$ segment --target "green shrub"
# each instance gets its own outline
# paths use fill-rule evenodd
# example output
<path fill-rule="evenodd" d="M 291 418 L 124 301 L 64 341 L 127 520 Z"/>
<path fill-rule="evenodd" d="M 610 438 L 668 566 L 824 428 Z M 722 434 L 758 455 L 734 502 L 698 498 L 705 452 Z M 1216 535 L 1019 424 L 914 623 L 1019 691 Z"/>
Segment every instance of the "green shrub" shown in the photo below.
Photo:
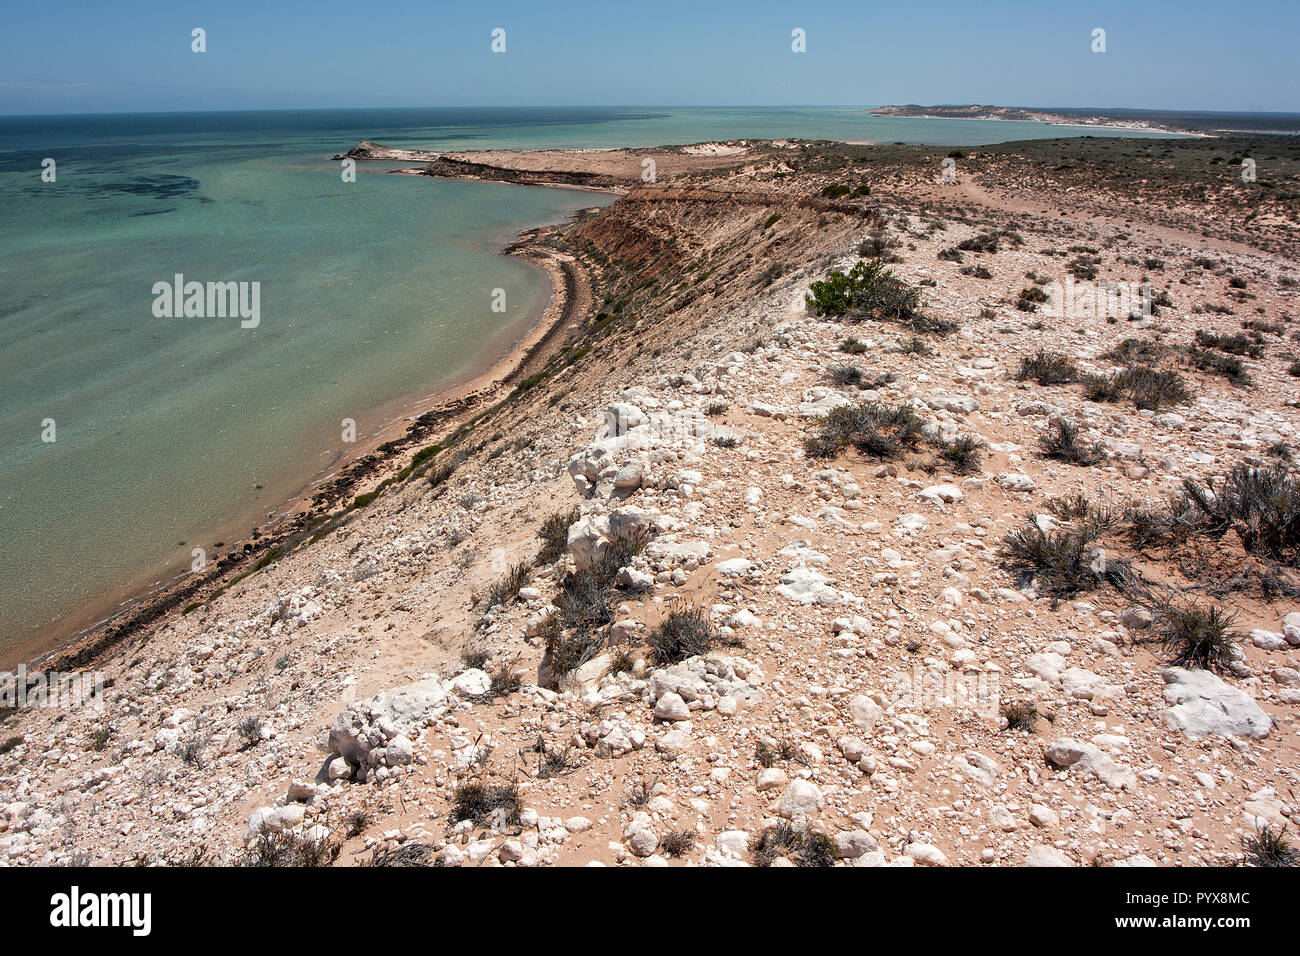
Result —
<path fill-rule="evenodd" d="M 831 272 L 827 279 L 812 283 L 807 301 L 817 315 L 830 317 L 875 318 L 894 320 L 909 320 L 921 312 L 920 292 L 892 274 L 879 259 L 857 262 L 848 273 L 837 270 Z"/>

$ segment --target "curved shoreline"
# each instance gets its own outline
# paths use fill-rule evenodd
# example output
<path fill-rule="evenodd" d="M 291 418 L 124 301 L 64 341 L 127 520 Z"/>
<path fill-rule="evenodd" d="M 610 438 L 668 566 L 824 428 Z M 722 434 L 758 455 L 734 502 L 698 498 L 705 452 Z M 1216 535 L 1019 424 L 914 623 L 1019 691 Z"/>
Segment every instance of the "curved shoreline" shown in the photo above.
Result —
<path fill-rule="evenodd" d="M 482 372 L 455 380 L 418 396 L 390 403 L 389 408 L 401 408 L 333 467 L 305 482 L 300 490 L 274 510 L 276 517 L 257 526 L 258 537 L 232 537 L 226 554 L 211 560 L 209 574 L 198 578 L 183 570 L 148 586 L 141 582 L 121 588 L 133 595 L 117 602 L 115 611 L 56 639 L 53 645 L 26 658 L 29 667 L 50 670 L 79 669 L 96 662 L 126 640 L 178 611 L 208 600 L 232 583 L 289 553 L 279 549 L 300 545 L 302 536 L 333 517 L 343 521 L 353 502 L 399 472 L 415 446 L 429 441 L 436 432 L 452 431 L 473 411 L 496 396 L 554 353 L 562 332 L 590 303 L 590 278 L 578 259 L 545 248 L 539 242 L 558 227 L 553 225 L 527 229 L 499 250 L 499 254 L 516 256 L 547 274 L 551 287 L 549 301 L 512 347 Z"/>

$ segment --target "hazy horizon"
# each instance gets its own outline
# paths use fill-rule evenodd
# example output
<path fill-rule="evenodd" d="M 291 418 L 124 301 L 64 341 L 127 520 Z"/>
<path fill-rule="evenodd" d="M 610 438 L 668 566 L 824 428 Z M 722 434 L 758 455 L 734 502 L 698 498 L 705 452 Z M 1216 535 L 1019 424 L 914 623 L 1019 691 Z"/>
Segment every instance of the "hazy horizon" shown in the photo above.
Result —
<path fill-rule="evenodd" d="M 1105 105 L 1066 106 L 1055 104 L 961 102 L 943 103 L 920 103 L 900 100 L 888 103 L 838 104 L 816 103 L 778 104 L 763 103 L 745 104 L 706 103 L 677 105 L 658 103 L 595 103 L 519 105 L 515 104 L 448 104 L 440 105 L 401 103 L 388 106 L 362 106 L 347 104 L 332 106 L 305 106 L 293 105 L 276 107 L 187 109 L 74 111 L 39 113 L 0 113 L 0 118 L 11 119 L 45 117 L 163 115 L 197 113 L 287 113 L 345 111 L 481 110 L 508 109 L 546 110 L 567 109 L 616 110 L 726 110 L 730 109 L 773 110 L 809 109 L 844 110 L 869 110 L 885 106 L 916 106 L 927 108 L 982 106 L 1045 111 L 1115 113 L 1148 113 L 1165 116 L 1171 115 L 1278 116 L 1300 117 L 1300 110 L 1183 110 Z"/>

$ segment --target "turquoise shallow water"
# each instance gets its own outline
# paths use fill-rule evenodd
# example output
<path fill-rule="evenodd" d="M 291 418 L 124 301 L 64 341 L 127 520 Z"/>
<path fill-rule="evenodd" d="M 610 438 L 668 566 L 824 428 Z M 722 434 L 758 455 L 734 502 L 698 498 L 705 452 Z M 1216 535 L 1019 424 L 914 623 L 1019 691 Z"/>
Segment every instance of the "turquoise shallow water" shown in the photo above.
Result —
<path fill-rule="evenodd" d="M 0 482 L 0 667 L 11 663 L 5 649 L 32 649 L 86 622 L 90 609 L 188 565 L 193 546 L 213 547 L 217 533 L 247 530 L 346 455 L 340 422 L 352 417 L 362 440 L 384 424 L 377 410 L 484 370 L 519 338 L 550 295 L 544 278 L 525 264 L 496 253 L 518 231 L 609 200 L 597 194 L 389 176 L 364 166 L 354 183 L 344 183 L 329 156 L 364 138 L 390 145 L 456 149 L 652 145 L 729 138 L 804 137 L 971 145 L 1065 132 L 1038 124 L 886 119 L 848 110 L 447 110 L 443 109 L 0 118 Z M 260 326 L 245 330 L 236 318 L 155 318 L 153 285 L 180 273 L 190 280 L 260 282 Z M 43 158 L 57 161 L 57 181 L 40 181 Z M 506 314 L 490 309 L 496 288 L 506 290 Z M 41 441 L 45 420 L 54 419 L 56 442 Z"/>

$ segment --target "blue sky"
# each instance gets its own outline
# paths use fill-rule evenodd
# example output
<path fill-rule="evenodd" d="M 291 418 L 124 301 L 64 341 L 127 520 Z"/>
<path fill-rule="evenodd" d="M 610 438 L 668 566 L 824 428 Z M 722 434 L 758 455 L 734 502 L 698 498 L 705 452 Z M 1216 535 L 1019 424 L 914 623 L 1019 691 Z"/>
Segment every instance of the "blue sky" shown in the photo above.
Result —
<path fill-rule="evenodd" d="M 72 112 L 395 106 L 579 105 L 871 105 L 889 103 L 992 103 L 1008 105 L 1300 111 L 1300 58 L 1293 47 L 1300 32 L 1298 0 L 1062 3 L 935 0 L 926 4 L 857 0 L 842 2 L 560 0 L 507 2 L 231 0 L 203 3 L 106 0 L 21 2 L 8 0 L 0 28 L 0 114 Z M 207 53 L 192 53 L 190 33 L 195 26 L 207 30 Z M 491 30 L 506 29 L 507 53 L 490 52 Z M 791 53 L 791 29 L 806 30 L 807 53 Z M 1095 27 L 1106 29 L 1107 53 L 1090 51 Z"/>

